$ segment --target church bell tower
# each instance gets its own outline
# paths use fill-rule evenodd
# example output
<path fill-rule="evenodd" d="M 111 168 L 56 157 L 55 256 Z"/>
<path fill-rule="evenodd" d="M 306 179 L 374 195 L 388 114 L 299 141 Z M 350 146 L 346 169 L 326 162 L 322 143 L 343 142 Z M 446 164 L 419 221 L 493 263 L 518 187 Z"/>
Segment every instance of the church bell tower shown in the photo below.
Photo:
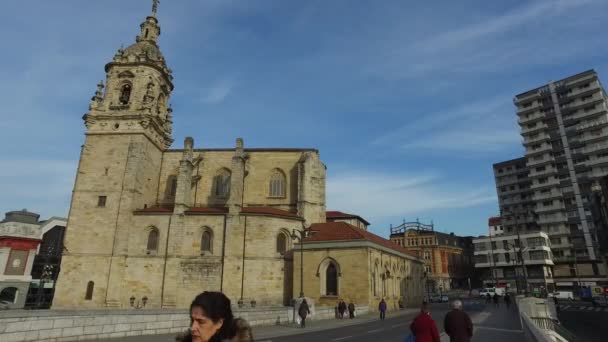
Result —
<path fill-rule="evenodd" d="M 53 308 L 123 308 L 129 306 L 129 298 L 132 294 L 124 291 L 129 251 L 129 239 L 137 235 L 133 224 L 133 214 L 135 210 L 154 204 L 157 198 L 163 154 L 172 143 L 172 111 L 167 102 L 173 89 L 172 74 L 157 44 L 161 30 L 156 15 L 158 0 L 153 0 L 152 12 L 142 23 L 135 43 L 126 48 L 120 48 L 111 61 L 105 66 L 106 80 L 99 83 L 89 105 L 89 110 L 83 117 L 86 128 L 85 141 L 82 147 L 75 184 L 72 195 L 65 238 L 65 248 L 53 303 Z"/>
<path fill-rule="evenodd" d="M 83 116 L 88 134 L 143 133 L 162 149 L 168 148 L 173 141 L 171 137 L 172 127 L 172 109 L 168 104 L 168 100 L 173 89 L 172 72 L 167 66 L 166 62 L 157 44 L 161 29 L 156 15 L 158 0 L 153 0 L 152 14 L 140 25 L 140 33 L 136 38 L 136 42 L 125 49 L 119 48 L 112 61 L 105 65 L 106 77 L 106 83 L 100 82 L 89 106 L 89 111 Z"/>

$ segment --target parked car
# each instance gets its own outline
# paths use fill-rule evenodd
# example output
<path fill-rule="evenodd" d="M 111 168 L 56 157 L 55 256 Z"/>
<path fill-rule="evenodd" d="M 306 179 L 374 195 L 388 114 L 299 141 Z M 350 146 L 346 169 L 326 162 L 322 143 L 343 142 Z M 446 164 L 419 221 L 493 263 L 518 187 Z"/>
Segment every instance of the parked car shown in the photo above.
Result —
<path fill-rule="evenodd" d="M 440 299 L 440 302 L 445 303 L 449 302 L 449 297 L 446 295 L 442 295 Z"/>
<path fill-rule="evenodd" d="M 554 297 L 560 299 L 574 300 L 574 297 L 573 292 L 569 291 L 560 291 L 556 292 L 548 294 L 548 297 Z"/>
<path fill-rule="evenodd" d="M 441 296 L 438 294 L 434 294 L 430 296 L 429 302 L 434 303 L 441 302 Z"/>

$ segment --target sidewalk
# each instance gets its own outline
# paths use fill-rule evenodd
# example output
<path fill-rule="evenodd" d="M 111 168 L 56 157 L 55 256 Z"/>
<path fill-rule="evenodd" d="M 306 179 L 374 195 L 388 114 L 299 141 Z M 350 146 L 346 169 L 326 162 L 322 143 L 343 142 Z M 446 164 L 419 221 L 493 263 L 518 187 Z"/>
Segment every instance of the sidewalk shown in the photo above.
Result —
<path fill-rule="evenodd" d="M 278 337 L 298 334 L 325 330 L 343 327 L 379 320 L 379 312 L 373 312 L 359 316 L 354 319 L 332 319 L 312 321 L 306 321 L 306 328 L 302 329 L 298 325 L 294 324 L 275 326 L 267 326 L 253 327 L 255 340 L 261 340 L 273 337 Z M 419 312 L 419 309 L 413 308 L 408 308 L 403 310 L 388 312 L 386 314 L 386 318 L 390 318 L 408 315 L 409 314 L 415 314 Z"/>
<path fill-rule="evenodd" d="M 519 316 L 517 309 L 513 304 L 508 310 L 502 302 L 498 309 L 492 304 L 487 305 L 485 311 L 472 315 L 474 330 L 472 341 L 475 342 L 489 341 L 496 342 L 502 342 L 523 341 L 524 337 Z M 449 341 L 449 337 L 445 336 L 445 340 L 442 335 L 442 341 Z"/>

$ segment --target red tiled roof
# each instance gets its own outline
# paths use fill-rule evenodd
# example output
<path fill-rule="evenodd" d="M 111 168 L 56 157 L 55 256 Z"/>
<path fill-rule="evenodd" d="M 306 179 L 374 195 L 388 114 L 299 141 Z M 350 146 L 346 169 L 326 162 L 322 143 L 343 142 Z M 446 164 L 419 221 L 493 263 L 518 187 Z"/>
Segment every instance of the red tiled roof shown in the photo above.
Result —
<path fill-rule="evenodd" d="M 490 217 L 488 222 L 489 226 L 493 226 L 500 225 L 501 223 L 501 217 Z"/>
<path fill-rule="evenodd" d="M 364 222 L 365 224 L 369 225 L 370 223 L 360 216 L 354 214 L 350 214 L 339 211 L 326 211 L 326 219 L 344 219 L 355 218 L 360 220 Z"/>
<path fill-rule="evenodd" d="M 265 215 L 282 217 L 293 218 L 300 220 L 304 220 L 296 213 L 275 208 L 271 207 L 257 206 L 253 206 L 251 207 L 246 207 L 242 208 L 241 213 L 247 214 L 260 215 Z"/>
<path fill-rule="evenodd" d="M 197 214 L 224 214 L 228 212 L 228 208 L 226 207 L 192 207 L 185 211 L 186 214 L 192 214 L 196 215 Z"/>
<path fill-rule="evenodd" d="M 315 233 L 311 236 L 308 237 L 303 241 L 308 242 L 335 241 L 343 241 L 366 240 L 382 246 L 417 258 L 417 256 L 412 252 L 388 240 L 369 232 L 344 222 L 328 222 L 326 223 L 320 223 L 312 224 L 309 229 Z"/>

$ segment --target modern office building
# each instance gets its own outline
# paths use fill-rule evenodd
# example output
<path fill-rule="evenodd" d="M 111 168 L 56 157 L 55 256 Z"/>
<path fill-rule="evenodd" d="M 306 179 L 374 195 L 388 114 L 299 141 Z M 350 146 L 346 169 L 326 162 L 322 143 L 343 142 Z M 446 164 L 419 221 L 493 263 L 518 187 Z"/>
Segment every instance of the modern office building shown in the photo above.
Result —
<path fill-rule="evenodd" d="M 554 284 L 552 268 L 554 264 L 551 258 L 551 251 L 549 245 L 549 236 L 543 232 L 529 232 L 517 234 L 481 237 L 473 240 L 475 260 L 475 268 L 481 270 L 480 275 L 484 286 L 503 286 L 518 292 L 524 292 L 526 289 L 531 292 L 554 291 Z"/>
<path fill-rule="evenodd" d="M 598 255 L 597 231 L 590 212 L 590 198 L 593 186 L 599 186 L 599 179 L 608 174 L 608 115 L 607 96 L 594 69 L 557 81 L 552 81 L 547 84 L 515 96 L 514 101 L 525 149 L 525 163 L 528 180 L 534 208 L 523 209 L 520 203 L 513 203 L 517 208 L 503 209 L 507 204 L 501 202 L 502 218 L 508 232 L 508 221 L 517 221 L 523 210 L 525 219 L 533 218 L 540 230 L 548 234 L 555 264 L 554 273 L 557 288 L 576 290 L 582 286 L 601 284 L 606 281 L 606 270 Z M 497 186 L 500 197 L 508 194 L 511 188 L 504 192 L 504 182 L 500 183 L 497 176 Z M 497 165 L 514 162 L 510 161 L 494 165 L 495 172 L 500 170 Z"/>

